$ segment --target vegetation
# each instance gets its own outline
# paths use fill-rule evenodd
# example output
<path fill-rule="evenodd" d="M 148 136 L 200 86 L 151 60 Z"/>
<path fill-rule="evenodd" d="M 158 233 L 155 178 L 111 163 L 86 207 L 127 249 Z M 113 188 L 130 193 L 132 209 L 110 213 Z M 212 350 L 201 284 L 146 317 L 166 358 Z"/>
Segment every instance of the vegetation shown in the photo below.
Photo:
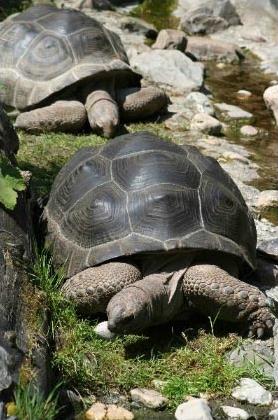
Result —
<path fill-rule="evenodd" d="M 2 6 L 2 1 L 0 1 L 0 21 L 4 19 L 11 14 L 15 13 L 20 12 L 31 5 L 32 4 L 32 0 L 4 0 L 3 3 L 4 3 Z"/>
<path fill-rule="evenodd" d="M 177 0 L 144 0 L 141 4 L 134 8 L 131 13 L 132 16 L 139 17 L 150 23 L 154 24 L 157 29 L 159 30 L 167 28 L 176 28 L 178 23 L 178 19 L 171 15 L 177 5 Z"/>
<path fill-rule="evenodd" d="M 15 400 L 13 410 L 14 412 L 8 414 L 14 414 L 20 420 L 54 420 L 59 412 L 57 401 L 58 396 L 57 391 L 57 387 L 53 389 L 46 399 L 37 389 L 35 389 L 30 384 L 26 386 L 18 386 L 15 391 L 14 398 Z"/>
<path fill-rule="evenodd" d="M 4 205 L 8 209 L 12 210 L 15 206 L 17 201 L 18 192 L 26 190 L 26 185 L 22 176 L 18 168 L 12 166 L 6 158 L 2 157 L 0 153 L 0 203 Z"/>

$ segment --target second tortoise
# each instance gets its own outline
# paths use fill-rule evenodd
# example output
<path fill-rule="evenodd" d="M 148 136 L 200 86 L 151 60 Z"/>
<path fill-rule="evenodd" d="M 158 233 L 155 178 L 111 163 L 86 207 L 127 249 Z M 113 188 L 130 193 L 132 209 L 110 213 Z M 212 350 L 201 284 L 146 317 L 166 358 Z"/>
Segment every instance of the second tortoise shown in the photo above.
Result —
<path fill-rule="evenodd" d="M 147 132 L 118 136 L 103 147 L 81 149 L 62 169 L 55 180 L 45 212 L 48 225 L 48 243 L 52 245 L 54 258 L 57 265 L 64 265 L 68 279 L 63 287 L 64 294 L 75 301 L 80 311 L 87 314 L 107 311 L 109 330 L 118 333 L 136 333 L 150 326 L 166 322 L 185 312 L 197 312 L 245 326 L 251 335 L 261 336 L 272 331 L 274 319 L 270 309 L 271 302 L 258 288 L 239 279 L 244 266 L 254 269 L 256 264 L 256 228 L 252 217 L 238 188 L 229 176 L 214 159 L 204 156 L 193 146 L 181 146 L 165 141 Z"/>

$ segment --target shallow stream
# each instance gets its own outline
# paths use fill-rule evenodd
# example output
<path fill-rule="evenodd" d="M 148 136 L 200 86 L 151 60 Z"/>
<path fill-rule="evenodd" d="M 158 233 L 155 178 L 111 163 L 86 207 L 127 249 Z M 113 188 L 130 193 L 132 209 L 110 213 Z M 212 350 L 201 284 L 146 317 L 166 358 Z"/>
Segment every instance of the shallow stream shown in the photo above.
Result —
<path fill-rule="evenodd" d="M 266 107 L 263 98 L 263 93 L 266 88 L 269 87 L 272 80 L 278 80 L 278 76 L 273 74 L 266 74 L 261 71 L 260 66 L 260 61 L 246 51 L 246 59 L 242 61 L 238 64 L 219 66 L 214 62 L 206 63 L 206 72 L 205 85 L 212 92 L 214 102 L 224 102 L 238 106 L 252 113 L 254 117 L 252 124 L 259 129 L 259 135 L 254 138 L 247 138 L 239 135 L 239 130 L 230 130 L 226 137 L 230 142 L 239 144 L 245 147 L 250 154 L 250 158 L 258 165 L 258 178 L 249 183 L 260 190 L 278 189 L 278 179 L 277 175 L 278 163 L 278 129 L 275 125 L 273 114 Z M 146 0 L 138 6 L 135 6 L 131 13 L 153 24 L 159 29 L 172 27 L 173 28 L 178 28 L 178 19 L 172 15 L 178 0 Z M 237 96 L 237 92 L 242 89 L 250 91 L 253 95 L 246 100 L 241 99 Z M 278 220 L 276 215 L 271 216 L 272 221 Z"/>

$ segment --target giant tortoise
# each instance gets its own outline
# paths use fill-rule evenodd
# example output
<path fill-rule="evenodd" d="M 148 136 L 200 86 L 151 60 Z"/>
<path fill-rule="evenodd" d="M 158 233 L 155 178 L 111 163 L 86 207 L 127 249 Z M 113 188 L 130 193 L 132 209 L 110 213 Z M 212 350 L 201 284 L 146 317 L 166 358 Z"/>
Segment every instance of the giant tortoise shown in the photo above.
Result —
<path fill-rule="evenodd" d="M 117 137 L 100 148 L 86 148 L 79 150 L 57 175 L 44 214 L 48 224 L 47 243 L 52 247 L 55 263 L 63 266 L 68 278 L 63 287 L 64 294 L 75 301 L 80 310 L 85 314 L 107 311 L 109 331 L 120 333 L 135 333 L 147 327 L 165 322 L 187 311 L 196 311 L 228 321 L 241 323 L 244 328 L 248 327 L 249 334 L 260 337 L 272 330 L 274 318 L 270 309 L 272 302 L 256 287 L 239 280 L 242 271 L 256 268 L 256 228 L 252 217 L 238 188 L 229 176 L 213 158 L 203 156 L 194 146 L 181 147 L 171 142 L 165 141 L 146 131 Z"/>
<path fill-rule="evenodd" d="M 36 5 L 15 16 L 6 19 L 0 26 L 0 84 L 4 86 L 0 91 L 0 98 L 5 104 L 20 110 L 34 109 L 28 112 L 24 112 L 17 118 L 16 127 L 33 131 L 79 131 L 86 123 L 87 117 L 93 131 L 108 137 L 112 136 L 119 123 L 119 113 L 125 119 L 140 119 L 154 114 L 167 104 L 167 96 L 159 89 L 154 87 L 140 88 L 140 77 L 131 70 L 124 48 L 118 35 L 105 28 L 101 23 L 77 10 L 69 9 L 59 9 L 51 5 Z"/>

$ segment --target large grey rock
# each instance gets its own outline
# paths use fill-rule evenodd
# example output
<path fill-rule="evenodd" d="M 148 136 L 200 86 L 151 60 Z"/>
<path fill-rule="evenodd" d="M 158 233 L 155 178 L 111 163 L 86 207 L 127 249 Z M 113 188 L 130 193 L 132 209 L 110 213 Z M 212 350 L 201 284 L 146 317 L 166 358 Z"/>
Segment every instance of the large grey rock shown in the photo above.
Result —
<path fill-rule="evenodd" d="M 269 419 L 272 420 L 278 420 L 278 408 L 275 409 L 270 411 L 269 415 Z"/>
<path fill-rule="evenodd" d="M 213 420 L 211 413 L 210 407 L 205 399 L 195 399 L 195 398 L 179 405 L 176 410 L 175 414 L 175 418 L 178 420 Z"/>
<path fill-rule="evenodd" d="M 0 392 L 10 387 L 13 381 L 13 378 L 11 372 L 12 368 L 11 370 L 13 364 L 11 356 L 4 348 L 0 346 Z"/>
<path fill-rule="evenodd" d="M 201 86 L 203 82 L 203 77 L 204 69 L 202 64 L 194 62 L 179 51 L 169 50 L 151 50 L 153 51 L 143 53 L 131 59 L 131 66 L 134 71 L 142 75 L 146 81 L 156 84 L 164 88 L 173 93 L 180 94 L 188 93 L 194 90 L 198 90 Z"/>
<path fill-rule="evenodd" d="M 167 405 L 168 401 L 162 394 L 155 390 L 144 388 L 135 388 L 130 391 L 131 397 L 134 402 L 139 403 L 148 408 L 155 409 L 159 409 L 163 408 Z"/>
<path fill-rule="evenodd" d="M 247 420 L 251 417 L 246 411 L 242 409 L 237 407 L 225 406 L 221 406 L 221 407 L 223 411 L 226 415 L 228 419 L 229 420 Z"/>
<path fill-rule="evenodd" d="M 193 5 L 190 7 L 181 18 L 181 22 L 180 25 L 181 29 L 190 34 L 209 34 L 226 28 L 232 25 L 239 25 L 241 22 L 234 6 L 229 0 L 206 0 L 208 1 L 186 2 Z"/>
<path fill-rule="evenodd" d="M 178 50 L 182 52 L 184 52 L 186 48 L 187 44 L 187 39 L 183 31 L 171 29 L 164 29 L 159 32 L 159 33 L 155 43 L 152 46 L 153 49 L 171 49 Z"/>
<path fill-rule="evenodd" d="M 188 41 L 186 51 L 186 53 L 189 53 L 194 56 L 197 60 L 202 61 L 206 61 L 211 60 L 224 62 L 229 63 L 235 63 L 244 58 L 243 54 L 239 47 L 234 44 L 227 42 L 219 41 L 208 37 L 192 36 L 188 37 Z"/>
<path fill-rule="evenodd" d="M 248 378 L 242 378 L 239 385 L 232 391 L 232 396 L 236 399 L 242 401 L 246 401 L 251 404 L 260 405 L 270 405 L 272 402 L 272 397 L 271 393 L 261 386 L 259 383 L 252 379 Z"/>
<path fill-rule="evenodd" d="M 266 89 L 263 96 L 267 107 L 271 109 L 274 115 L 276 122 L 277 126 L 278 124 L 278 85 L 274 85 L 276 86 L 272 86 Z"/>

